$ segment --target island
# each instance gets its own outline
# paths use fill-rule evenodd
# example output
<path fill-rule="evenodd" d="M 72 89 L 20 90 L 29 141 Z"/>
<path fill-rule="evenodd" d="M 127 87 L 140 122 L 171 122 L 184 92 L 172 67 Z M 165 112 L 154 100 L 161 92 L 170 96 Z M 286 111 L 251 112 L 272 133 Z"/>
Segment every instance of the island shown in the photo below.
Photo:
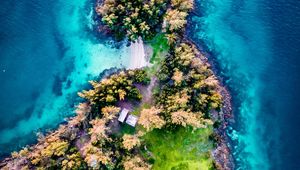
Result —
<path fill-rule="evenodd" d="M 158 169 L 162 170 L 233 169 L 233 164 L 225 131 L 227 119 L 230 115 L 230 96 L 213 69 L 207 58 L 185 34 L 185 30 L 188 23 L 187 16 L 193 9 L 194 4 L 193 0 L 105 0 L 96 2 L 95 10 L 99 25 L 98 30 L 117 41 L 126 41 L 130 44 L 131 56 L 129 69 L 118 69 L 99 79 L 90 81 L 91 87 L 78 93 L 85 101 L 79 104 L 76 109 L 76 115 L 68 119 L 67 123 L 62 125 L 56 130 L 44 135 L 40 135 L 37 144 L 25 147 L 17 152 L 13 152 L 11 156 L 1 161 L 0 165 L 1 169 L 91 169 L 114 169 L 137 170 Z"/>

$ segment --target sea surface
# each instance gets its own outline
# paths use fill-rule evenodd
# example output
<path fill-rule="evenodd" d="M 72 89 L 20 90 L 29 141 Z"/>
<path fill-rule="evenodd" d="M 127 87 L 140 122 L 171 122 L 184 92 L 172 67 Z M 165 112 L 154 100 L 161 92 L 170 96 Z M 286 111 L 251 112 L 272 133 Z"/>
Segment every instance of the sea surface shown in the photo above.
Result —
<path fill-rule="evenodd" d="M 210 58 L 218 68 L 218 74 L 223 77 L 225 83 L 232 94 L 235 120 L 227 129 L 236 166 L 240 170 L 248 169 L 259 170 L 270 169 L 275 170 L 280 169 L 295 170 L 300 169 L 299 159 L 300 155 L 300 115 L 298 106 L 300 106 L 300 73 L 300 0 L 290 0 L 196 0 L 196 8 L 192 15 L 189 25 L 189 35 L 194 41 L 210 54 Z M 7 0 L 0 3 L 0 122 L 0 157 L 7 156 L 11 151 L 33 143 L 36 139 L 35 133 L 57 127 L 67 117 L 73 115 L 74 107 L 80 100 L 75 92 L 87 86 L 87 80 L 94 78 L 105 69 L 116 67 L 127 67 L 129 54 L 127 47 L 121 45 L 119 49 L 113 48 L 108 42 L 97 39 L 94 33 L 93 20 L 93 3 L 88 0 L 29 0 L 23 1 Z"/>

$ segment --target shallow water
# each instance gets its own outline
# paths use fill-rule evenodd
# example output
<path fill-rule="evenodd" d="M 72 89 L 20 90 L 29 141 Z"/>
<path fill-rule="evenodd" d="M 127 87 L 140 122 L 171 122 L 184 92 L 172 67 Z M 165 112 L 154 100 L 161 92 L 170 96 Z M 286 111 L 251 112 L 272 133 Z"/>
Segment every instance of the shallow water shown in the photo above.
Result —
<path fill-rule="evenodd" d="M 123 45 L 118 49 L 113 48 L 106 42 L 99 42 L 91 32 L 93 31 L 92 12 L 92 4 L 86 0 L 58 0 L 44 1 L 40 0 L 24 1 L 9 0 L 0 2 L 0 38 L 0 47 L 1 51 L 0 56 L 0 86 L 1 90 L 0 97 L 0 114 L 2 118 L 0 121 L 0 156 L 5 156 L 13 150 L 22 147 L 35 141 L 35 133 L 56 127 L 61 122 L 63 122 L 65 117 L 73 114 L 74 105 L 80 100 L 76 93 L 80 89 L 87 85 L 87 80 L 91 79 L 97 76 L 105 69 L 113 67 L 123 67 L 128 65 L 129 49 Z"/>
<path fill-rule="evenodd" d="M 299 90 L 297 85 L 299 82 L 299 77 L 300 19 L 300 5 L 299 1 L 262 0 L 252 0 L 248 1 L 236 0 L 214 0 L 210 1 L 197 1 L 198 6 L 193 15 L 191 24 L 193 27 L 191 36 L 197 43 L 202 45 L 212 54 L 211 59 L 215 61 L 220 68 L 218 73 L 225 77 L 225 82 L 228 86 L 233 97 L 234 111 L 236 122 L 229 127 L 227 131 L 232 141 L 232 150 L 236 165 L 236 169 L 252 169 L 256 170 L 271 169 L 300 169 L 297 159 L 299 156 L 299 148 L 298 144 L 300 139 L 299 130 L 300 122 L 297 105 L 299 105 Z"/>

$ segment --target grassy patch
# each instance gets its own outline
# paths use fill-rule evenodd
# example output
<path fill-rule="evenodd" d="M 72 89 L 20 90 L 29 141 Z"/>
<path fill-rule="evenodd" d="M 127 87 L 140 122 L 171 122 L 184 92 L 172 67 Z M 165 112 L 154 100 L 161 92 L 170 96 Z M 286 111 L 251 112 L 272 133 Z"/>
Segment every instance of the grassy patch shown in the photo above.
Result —
<path fill-rule="evenodd" d="M 164 34 L 159 34 L 157 35 L 148 43 L 152 46 L 153 50 L 153 54 L 150 60 L 150 63 L 153 64 L 154 64 L 161 61 L 162 60 L 161 58 L 161 54 L 170 50 L 168 49 L 170 48 Z"/>
<path fill-rule="evenodd" d="M 143 103 L 140 107 L 135 107 L 132 112 L 129 113 L 137 116 L 141 115 L 140 114 L 141 110 L 145 108 L 146 109 L 152 108 L 151 107 L 151 105 L 147 103 Z"/>
<path fill-rule="evenodd" d="M 147 71 L 148 75 L 152 76 L 156 74 L 169 51 L 170 47 L 168 44 L 167 39 L 166 39 L 164 34 L 157 34 L 152 40 L 147 42 L 151 47 L 153 51 L 153 53 L 150 59 L 150 63 L 153 65 L 150 67 L 146 68 L 146 73 Z"/>
<path fill-rule="evenodd" d="M 166 170 L 204 170 L 212 168 L 212 160 L 210 157 L 210 151 L 213 147 L 213 143 L 209 139 L 209 135 L 213 132 L 212 128 L 200 129 L 193 132 L 191 128 L 185 128 L 179 127 L 174 130 L 170 131 L 164 130 L 155 130 L 149 133 L 144 136 L 145 141 L 149 150 L 154 154 L 155 160 L 153 167 L 153 169 Z"/>
<path fill-rule="evenodd" d="M 131 134 L 132 135 L 136 133 L 136 129 L 133 127 L 132 127 L 129 125 L 125 123 L 122 123 L 121 126 L 121 130 L 119 135 L 122 136 L 125 134 Z"/>

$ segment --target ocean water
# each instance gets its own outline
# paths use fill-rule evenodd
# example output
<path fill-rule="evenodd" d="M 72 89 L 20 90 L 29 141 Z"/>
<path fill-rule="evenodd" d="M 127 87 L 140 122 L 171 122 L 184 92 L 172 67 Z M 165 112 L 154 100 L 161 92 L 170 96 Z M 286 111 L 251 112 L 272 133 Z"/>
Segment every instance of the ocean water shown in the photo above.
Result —
<path fill-rule="evenodd" d="M 36 133 L 57 127 L 59 123 L 63 122 L 65 117 L 73 115 L 74 105 L 80 101 L 77 92 L 87 85 L 87 80 L 91 79 L 99 75 L 104 69 L 108 69 L 112 67 L 126 67 L 128 63 L 129 52 L 128 48 L 123 45 L 118 49 L 111 47 L 108 41 L 101 41 L 95 38 L 92 16 L 93 4 L 87 0 L 51 0 L 47 1 L 39 0 L 29 0 L 23 1 L 8 0 L 0 2 L 0 87 L 1 91 L 0 96 L 0 157 L 6 156 L 12 151 L 20 148 L 32 143 L 36 140 Z"/>
<path fill-rule="evenodd" d="M 191 38 L 209 52 L 211 60 L 215 62 L 218 68 L 218 73 L 222 76 L 232 95 L 233 101 L 235 122 L 228 127 L 227 132 L 230 137 L 233 155 L 236 165 L 235 169 L 250 169 L 259 170 L 270 169 L 274 170 L 279 169 L 295 170 L 300 169 L 299 159 L 300 153 L 300 128 L 299 101 L 300 91 L 299 89 L 300 75 L 300 1 L 296 0 L 216 0 L 204 1 L 197 0 L 197 7 L 193 13 L 192 20 L 189 25 L 193 27 L 189 32 Z"/>

